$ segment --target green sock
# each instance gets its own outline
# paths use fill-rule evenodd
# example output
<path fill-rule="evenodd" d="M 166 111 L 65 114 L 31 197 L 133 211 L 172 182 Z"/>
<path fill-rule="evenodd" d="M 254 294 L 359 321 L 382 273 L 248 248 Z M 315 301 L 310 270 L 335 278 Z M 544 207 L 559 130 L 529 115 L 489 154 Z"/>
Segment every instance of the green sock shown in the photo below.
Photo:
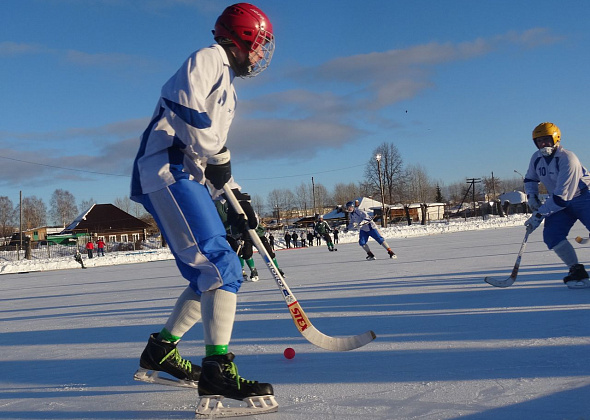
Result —
<path fill-rule="evenodd" d="M 206 356 L 224 355 L 228 353 L 228 345 L 206 345 Z"/>
<path fill-rule="evenodd" d="M 178 342 L 181 338 L 182 337 L 175 336 L 170 333 L 166 328 L 163 328 L 160 332 L 157 338 L 163 341 L 166 341 L 174 343 Z"/>
<path fill-rule="evenodd" d="M 249 258 L 246 262 L 249 268 L 252 269 L 255 267 L 255 266 L 253 258 Z"/>
<path fill-rule="evenodd" d="M 278 268 L 276 269 L 280 269 L 277 261 L 276 258 L 273 258 L 272 260 L 275 266 L 276 267 Z"/>
<path fill-rule="evenodd" d="M 241 267 L 244 268 L 244 259 L 241 257 L 239 257 L 240 263 L 241 263 Z"/>

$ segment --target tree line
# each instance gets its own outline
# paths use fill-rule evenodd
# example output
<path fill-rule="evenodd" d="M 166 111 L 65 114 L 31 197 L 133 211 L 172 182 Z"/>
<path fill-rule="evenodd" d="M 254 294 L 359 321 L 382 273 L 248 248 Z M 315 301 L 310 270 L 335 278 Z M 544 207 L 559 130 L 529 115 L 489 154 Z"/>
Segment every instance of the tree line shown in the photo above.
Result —
<path fill-rule="evenodd" d="M 292 189 L 273 189 L 265 200 L 259 196 L 253 196 L 252 203 L 255 210 L 258 214 L 278 219 L 312 215 L 337 206 L 357 197 L 368 197 L 387 204 L 444 203 L 451 206 L 473 201 L 496 201 L 501 193 L 518 190 L 523 191 L 523 181 L 521 177 L 503 180 L 492 174 L 478 178 L 476 183 L 458 182 L 447 185 L 430 177 L 426 168 L 419 164 L 405 165 L 398 148 L 392 143 L 384 142 L 374 149 L 364 165 L 363 179 L 355 183 L 336 183 L 330 192 L 323 184 L 314 181 L 304 182 Z"/>
<path fill-rule="evenodd" d="M 384 142 L 374 149 L 365 164 L 362 181 L 354 183 L 336 183 L 331 191 L 319 182 L 303 182 L 293 189 L 273 189 L 265 199 L 257 195 L 252 196 L 252 204 L 256 212 L 264 217 L 278 219 L 312 215 L 343 204 L 357 197 L 369 197 L 386 204 L 439 203 L 457 205 L 463 202 L 494 200 L 503 192 L 523 190 L 523 180 L 520 176 L 505 181 L 491 175 L 474 179 L 478 182 L 458 182 L 447 185 L 430 177 L 426 168 L 419 164 L 405 165 L 398 149 L 393 143 Z M 10 236 L 22 223 L 22 229 L 26 230 L 48 225 L 48 220 L 55 226 L 67 226 L 83 211 L 87 210 L 95 203 L 94 199 L 85 200 L 77 204 L 73 194 L 63 189 L 56 189 L 51 196 L 49 207 L 39 198 L 35 196 L 24 197 L 20 203 L 13 203 L 7 196 L 0 196 L 0 237 Z M 141 205 L 132 201 L 128 197 L 116 198 L 113 204 L 124 211 L 151 224 L 154 223 Z"/>

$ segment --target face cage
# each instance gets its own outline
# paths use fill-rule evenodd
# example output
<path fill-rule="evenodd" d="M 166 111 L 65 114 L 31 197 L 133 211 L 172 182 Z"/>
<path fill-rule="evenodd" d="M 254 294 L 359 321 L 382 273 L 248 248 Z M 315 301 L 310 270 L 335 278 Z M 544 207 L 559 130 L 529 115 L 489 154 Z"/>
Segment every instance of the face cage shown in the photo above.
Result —
<path fill-rule="evenodd" d="M 264 30 L 260 30 L 250 50 L 249 59 L 251 64 L 248 73 L 241 77 L 245 78 L 257 76 L 269 66 L 275 49 L 275 39 L 272 33 Z"/>

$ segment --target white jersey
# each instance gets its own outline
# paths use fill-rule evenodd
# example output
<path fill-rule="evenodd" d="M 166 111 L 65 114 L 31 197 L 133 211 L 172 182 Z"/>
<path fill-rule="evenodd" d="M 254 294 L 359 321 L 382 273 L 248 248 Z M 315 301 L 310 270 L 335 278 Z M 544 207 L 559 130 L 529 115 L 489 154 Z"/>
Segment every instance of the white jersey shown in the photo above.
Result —
<path fill-rule="evenodd" d="M 349 214 L 349 221 L 348 230 L 352 229 L 356 226 L 359 227 L 359 230 L 369 231 L 371 228 L 376 229 L 376 225 L 370 216 L 366 212 L 362 210 L 357 207 Z"/>
<path fill-rule="evenodd" d="M 202 184 L 207 183 L 204 174 L 207 158 L 218 153 L 225 145 L 229 128 L 233 120 L 237 99 L 233 84 L 234 74 L 230 67 L 226 52 L 221 46 L 215 44 L 193 53 L 162 88 L 161 95 L 150 123 L 141 137 L 141 144 L 134 163 L 131 187 L 132 197 L 157 191 L 174 183 L 179 176 L 188 177 Z M 233 188 L 240 187 L 231 179 L 230 184 Z M 217 197 L 221 192 L 215 191 L 212 196 Z M 209 182 L 210 189 L 214 190 Z"/>
<path fill-rule="evenodd" d="M 550 195 L 547 201 L 537 210 L 544 215 L 548 215 L 561 210 L 566 207 L 569 201 L 580 195 L 581 191 L 590 187 L 590 176 L 586 168 L 582 166 L 576 155 L 572 152 L 564 149 L 559 145 L 557 145 L 554 154 L 549 157 L 545 157 L 538 151 L 533 154 L 524 180 L 525 186 L 525 192 L 528 194 L 538 194 L 539 190 L 538 186 L 539 182 L 542 182 Z"/>

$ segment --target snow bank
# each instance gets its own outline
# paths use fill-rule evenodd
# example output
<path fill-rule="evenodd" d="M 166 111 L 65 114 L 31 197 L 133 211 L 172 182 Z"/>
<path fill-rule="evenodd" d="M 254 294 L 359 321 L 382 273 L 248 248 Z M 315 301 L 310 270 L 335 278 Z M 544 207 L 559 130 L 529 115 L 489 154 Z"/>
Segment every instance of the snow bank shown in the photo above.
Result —
<path fill-rule="evenodd" d="M 528 216 L 519 214 L 501 218 L 496 216 L 489 217 L 484 220 L 480 218 L 460 219 L 433 222 L 427 225 L 413 224 L 409 226 L 403 225 L 379 229 L 386 239 L 399 238 L 406 238 L 472 230 L 493 229 L 523 225 Z M 84 264 L 87 268 L 101 266 L 125 264 L 174 259 L 168 248 L 163 249 L 107 253 L 104 257 L 83 258 Z M 0 274 L 81 268 L 72 256 L 47 259 L 25 260 L 16 261 L 0 264 Z M 339 243 L 352 243 L 358 241 L 358 231 L 351 231 L 347 233 L 341 232 L 339 236 Z M 276 242 L 278 248 L 284 248 L 284 240 L 279 238 Z"/>

